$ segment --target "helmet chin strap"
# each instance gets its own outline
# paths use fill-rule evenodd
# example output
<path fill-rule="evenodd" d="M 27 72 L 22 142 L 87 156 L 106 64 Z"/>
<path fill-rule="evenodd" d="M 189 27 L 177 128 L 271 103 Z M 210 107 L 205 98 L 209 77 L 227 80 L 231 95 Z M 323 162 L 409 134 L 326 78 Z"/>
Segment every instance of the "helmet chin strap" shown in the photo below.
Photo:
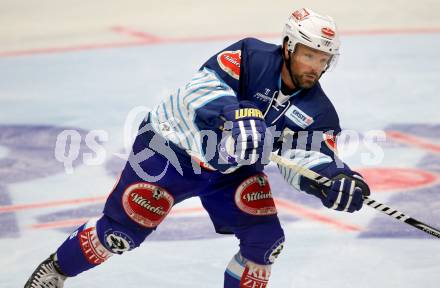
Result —
<path fill-rule="evenodd" d="M 283 55 L 284 62 L 287 68 L 289 75 L 291 81 L 294 86 L 294 89 L 298 89 L 301 88 L 298 82 L 294 76 L 293 75 L 291 68 L 291 63 L 292 59 L 291 54 L 295 53 L 293 52 L 289 52 L 288 50 L 288 58 L 284 57 L 284 52 Z"/>

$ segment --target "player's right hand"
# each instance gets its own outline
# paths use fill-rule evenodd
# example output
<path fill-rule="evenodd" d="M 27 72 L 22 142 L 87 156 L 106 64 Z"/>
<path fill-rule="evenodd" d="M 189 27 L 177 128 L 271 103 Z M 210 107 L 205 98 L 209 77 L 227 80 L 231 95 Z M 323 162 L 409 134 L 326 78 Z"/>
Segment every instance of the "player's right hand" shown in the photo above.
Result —
<path fill-rule="evenodd" d="M 361 209 L 363 205 L 363 196 L 369 195 L 369 189 L 367 184 L 362 180 L 356 179 L 352 177 L 346 176 L 341 174 L 333 178 L 331 187 L 323 191 L 323 197 L 321 199 L 325 207 L 336 210 L 340 211 L 344 211 L 352 213 Z"/>
<path fill-rule="evenodd" d="M 225 121 L 223 129 L 230 133 L 225 133 L 220 143 L 219 148 L 221 157 L 231 164 L 248 165 L 254 164 L 258 161 L 265 164 L 269 162 L 266 158 L 270 156 L 271 148 L 264 149 L 265 137 L 269 133 L 262 112 L 251 102 L 247 101 L 243 101 L 237 104 L 228 105 L 223 108 L 223 116 Z"/>

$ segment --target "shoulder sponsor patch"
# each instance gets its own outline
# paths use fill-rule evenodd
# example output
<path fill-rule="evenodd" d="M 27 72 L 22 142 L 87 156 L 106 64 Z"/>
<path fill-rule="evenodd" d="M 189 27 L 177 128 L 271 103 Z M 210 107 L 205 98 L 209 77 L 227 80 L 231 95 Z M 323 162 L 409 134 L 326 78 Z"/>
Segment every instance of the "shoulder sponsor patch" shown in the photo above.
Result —
<path fill-rule="evenodd" d="M 296 124 L 300 127 L 304 129 L 311 125 L 314 121 L 315 120 L 303 111 L 294 105 L 292 105 L 288 110 L 285 115 Z"/>
<path fill-rule="evenodd" d="M 218 54 L 217 59 L 219 65 L 223 71 L 224 71 L 233 78 L 239 81 L 240 73 L 241 51 L 242 50 L 237 50 L 235 51 L 225 51 Z"/>

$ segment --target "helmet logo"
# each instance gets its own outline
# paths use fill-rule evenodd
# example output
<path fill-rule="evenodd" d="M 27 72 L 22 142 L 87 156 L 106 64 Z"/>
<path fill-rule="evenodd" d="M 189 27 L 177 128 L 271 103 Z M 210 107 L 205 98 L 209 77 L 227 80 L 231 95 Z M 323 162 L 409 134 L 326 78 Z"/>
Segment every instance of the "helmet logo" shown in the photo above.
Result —
<path fill-rule="evenodd" d="M 293 16 L 297 21 L 301 21 L 305 18 L 311 14 L 304 8 L 303 9 L 294 11 L 292 14 L 292 18 Z"/>
<path fill-rule="evenodd" d="M 335 35 L 335 33 L 331 28 L 325 27 L 321 29 L 321 31 L 324 37 L 331 38 L 333 38 Z"/>

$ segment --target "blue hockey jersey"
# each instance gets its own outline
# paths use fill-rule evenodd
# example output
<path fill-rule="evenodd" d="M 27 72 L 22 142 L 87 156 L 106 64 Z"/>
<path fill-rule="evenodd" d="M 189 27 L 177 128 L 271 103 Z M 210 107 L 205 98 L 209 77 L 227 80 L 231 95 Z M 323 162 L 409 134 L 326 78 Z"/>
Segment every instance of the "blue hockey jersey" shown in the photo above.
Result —
<path fill-rule="evenodd" d="M 201 162 L 207 167 L 215 170 L 210 162 L 215 161 L 216 157 L 206 158 L 206 131 L 213 131 L 218 138 L 221 132 L 218 127 L 222 125 L 221 115 L 222 109 L 225 105 L 236 103 L 244 100 L 251 101 L 264 113 L 267 126 L 271 126 L 284 133 L 276 138 L 274 149 L 300 164 L 309 168 L 332 162 L 334 158 L 334 136 L 341 131 L 336 110 L 318 83 L 311 88 L 297 91 L 292 95 L 284 95 L 280 97 L 281 74 L 283 63 L 281 46 L 267 43 L 251 38 L 246 38 L 235 43 L 213 56 L 205 63 L 188 83 L 166 99 L 151 112 L 150 118 L 154 128 L 158 133 Z M 301 149 L 290 149 L 295 147 L 282 147 L 286 135 L 297 135 L 300 131 L 307 133 L 306 142 Z M 281 170 L 284 176 L 293 186 L 298 186 L 298 175 L 289 171 Z M 312 147 L 313 131 L 322 132 L 320 144 L 316 147 Z M 294 137 L 291 145 L 298 145 L 298 140 Z M 284 102 L 280 102 L 280 98 L 284 98 Z"/>

